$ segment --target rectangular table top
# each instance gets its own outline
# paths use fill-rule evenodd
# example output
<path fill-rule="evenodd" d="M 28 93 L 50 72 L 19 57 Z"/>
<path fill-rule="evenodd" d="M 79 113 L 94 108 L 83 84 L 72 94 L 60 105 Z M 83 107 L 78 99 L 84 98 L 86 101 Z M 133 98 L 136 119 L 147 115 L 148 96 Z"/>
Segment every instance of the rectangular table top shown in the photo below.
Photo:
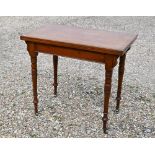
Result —
<path fill-rule="evenodd" d="M 72 48 L 85 50 L 111 54 L 117 55 L 121 55 L 125 53 L 131 45 L 136 39 L 138 35 L 126 34 L 128 33 L 114 32 L 107 31 L 95 30 L 85 29 L 68 26 L 62 25 L 49 25 L 41 28 L 31 33 L 24 35 L 20 36 L 22 40 L 34 42 L 39 43 L 48 44 L 56 46 L 59 46 Z"/>

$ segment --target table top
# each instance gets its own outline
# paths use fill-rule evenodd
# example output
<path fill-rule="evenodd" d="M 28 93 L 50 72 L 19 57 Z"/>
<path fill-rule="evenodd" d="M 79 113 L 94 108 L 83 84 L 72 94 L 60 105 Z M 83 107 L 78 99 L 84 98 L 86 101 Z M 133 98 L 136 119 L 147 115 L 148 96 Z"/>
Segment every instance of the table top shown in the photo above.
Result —
<path fill-rule="evenodd" d="M 111 54 L 117 55 L 121 55 L 125 53 L 130 47 L 132 43 L 136 40 L 137 36 L 137 35 L 130 34 L 119 32 L 114 32 L 97 30 L 85 29 L 74 27 L 62 25 L 47 25 L 31 33 L 24 35 L 20 36 L 22 40 L 34 42 L 59 46 L 72 48 L 85 50 Z"/>

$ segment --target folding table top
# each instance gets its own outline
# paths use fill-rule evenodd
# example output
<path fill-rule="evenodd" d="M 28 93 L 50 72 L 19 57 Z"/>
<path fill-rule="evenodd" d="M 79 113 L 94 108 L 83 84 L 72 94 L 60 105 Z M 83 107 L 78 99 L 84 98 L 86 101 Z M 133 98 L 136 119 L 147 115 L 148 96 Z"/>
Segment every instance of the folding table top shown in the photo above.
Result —
<path fill-rule="evenodd" d="M 27 41 L 39 43 L 48 44 L 56 46 L 60 46 L 65 47 L 79 49 L 85 50 L 111 54 L 118 55 L 123 55 L 130 47 L 132 43 L 136 40 L 137 36 L 137 35 L 130 34 L 119 32 L 114 32 L 98 30 L 86 29 L 62 25 L 47 25 L 31 33 L 27 34 L 21 36 L 21 39 Z"/>

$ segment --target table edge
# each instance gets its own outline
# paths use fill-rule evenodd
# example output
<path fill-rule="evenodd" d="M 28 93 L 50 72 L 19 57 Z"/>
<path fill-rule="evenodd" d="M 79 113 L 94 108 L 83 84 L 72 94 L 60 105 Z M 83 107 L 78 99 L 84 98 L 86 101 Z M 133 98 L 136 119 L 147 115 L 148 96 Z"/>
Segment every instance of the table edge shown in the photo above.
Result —
<path fill-rule="evenodd" d="M 118 50 L 106 48 L 103 48 L 92 46 L 83 45 L 79 44 L 69 43 L 57 41 L 44 39 L 44 40 L 42 39 L 29 37 L 27 36 L 22 35 L 21 34 L 20 39 L 25 41 L 28 42 L 36 43 L 40 43 L 53 46 L 65 47 L 70 48 L 85 50 L 92 52 L 98 52 L 103 54 L 107 54 L 118 55 L 120 56 L 124 54 L 127 50 L 128 49 L 129 49 L 131 45 L 136 39 L 138 35 L 137 34 L 131 43 L 129 43 L 129 44 L 126 48 L 122 50 Z"/>

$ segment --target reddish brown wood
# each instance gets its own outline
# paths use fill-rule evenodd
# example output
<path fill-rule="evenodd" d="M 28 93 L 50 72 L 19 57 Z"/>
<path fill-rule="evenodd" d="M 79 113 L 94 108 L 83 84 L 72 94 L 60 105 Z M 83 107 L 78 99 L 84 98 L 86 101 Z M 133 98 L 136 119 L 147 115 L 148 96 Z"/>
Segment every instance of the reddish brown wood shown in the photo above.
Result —
<path fill-rule="evenodd" d="M 57 77 L 58 63 L 58 56 L 54 55 L 53 54 L 53 59 L 54 73 L 54 84 L 53 82 L 54 90 L 54 94 L 56 97 L 57 93 L 57 88 L 58 84 L 57 81 Z"/>
<path fill-rule="evenodd" d="M 124 55 L 120 57 L 119 67 L 118 74 L 118 87 L 116 100 L 117 102 L 116 109 L 116 113 L 120 112 L 119 111 L 120 102 L 121 98 L 121 93 L 122 87 L 123 77 L 124 73 L 125 63 L 126 54 L 124 54 Z"/>
<path fill-rule="evenodd" d="M 106 68 L 105 79 L 104 94 L 104 105 L 103 120 L 103 129 L 105 134 L 107 129 L 108 114 L 109 100 L 111 91 L 111 87 L 112 75 L 113 69 L 111 68 Z"/>
<path fill-rule="evenodd" d="M 31 58 L 32 77 L 33 89 L 33 98 L 34 98 L 33 100 L 35 111 L 36 116 L 38 113 L 38 99 L 37 95 L 38 97 L 37 90 L 37 60 L 38 52 L 35 52 L 34 44 L 30 43 L 26 44 L 28 45 L 28 48 L 27 48 Z"/>
<path fill-rule="evenodd" d="M 83 60 L 92 61 L 97 62 L 104 63 L 104 54 L 103 54 L 96 52 L 92 52 L 84 50 L 80 50 L 79 48 L 79 50 L 71 48 L 61 47 L 51 45 L 41 44 L 35 43 L 35 49 L 40 52 L 49 54 L 58 55 L 60 56 L 73 58 Z"/>
<path fill-rule="evenodd" d="M 21 39 L 26 41 L 28 50 L 31 57 L 32 69 L 33 94 L 34 98 L 35 113 L 38 113 L 38 109 L 37 86 L 37 51 L 49 54 L 53 54 L 54 76 L 54 94 L 57 95 L 57 76 L 58 56 L 70 57 L 71 58 L 86 60 L 101 63 L 105 63 L 105 68 L 106 72 L 105 75 L 104 98 L 103 122 L 103 128 L 105 134 L 107 130 L 109 100 L 111 92 L 112 75 L 113 69 L 117 64 L 117 60 L 120 56 L 118 89 L 117 96 L 117 105 L 116 109 L 118 109 L 120 101 L 122 85 L 124 69 L 125 61 L 125 56 L 131 45 L 137 37 L 137 35 L 132 35 L 121 33 L 108 32 L 104 31 L 90 30 L 85 30 L 78 28 L 74 28 L 65 26 L 55 25 L 50 25 L 52 26 L 45 27 L 33 33 L 26 35 L 21 36 Z"/>
<path fill-rule="evenodd" d="M 93 51 L 102 53 L 106 53 L 116 55 L 123 55 L 126 51 L 131 45 L 137 37 L 137 35 L 133 35 L 125 33 L 105 31 L 84 29 L 62 25 L 48 25 L 41 28 L 34 32 L 24 35 L 21 36 L 22 41 L 23 40 L 39 43 L 54 45 L 60 47 L 67 47 L 77 49 L 87 50 L 92 52 Z"/>
<path fill-rule="evenodd" d="M 103 119 L 103 129 L 104 133 L 108 133 L 106 132 L 107 130 L 107 128 L 108 114 L 109 100 L 111 92 L 111 91 L 112 75 L 114 66 L 116 66 L 117 62 L 117 57 L 113 56 L 114 57 L 107 55 L 106 54 L 105 70 L 105 77 L 104 92 L 104 104 Z"/>

